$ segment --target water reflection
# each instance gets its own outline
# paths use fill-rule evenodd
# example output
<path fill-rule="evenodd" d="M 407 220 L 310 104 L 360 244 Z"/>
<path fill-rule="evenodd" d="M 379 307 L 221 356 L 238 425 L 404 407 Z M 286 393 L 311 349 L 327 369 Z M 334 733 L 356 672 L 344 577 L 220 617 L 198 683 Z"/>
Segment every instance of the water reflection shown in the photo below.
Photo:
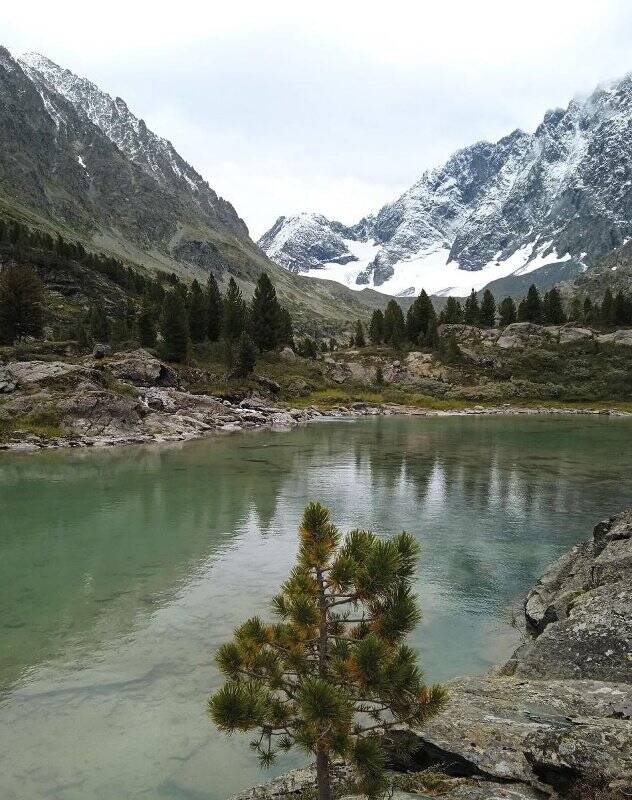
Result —
<path fill-rule="evenodd" d="M 99 453 L 86 451 L 0 458 L 0 733 L 0 796 L 6 799 L 43 796 L 68 800 L 149 796 L 153 798 L 223 797 L 260 778 L 246 746 L 217 736 L 204 719 L 203 698 L 217 680 L 211 653 L 245 614 L 261 611 L 289 568 L 296 550 L 296 525 L 305 502 L 315 498 L 328 502 L 343 527 L 364 526 L 389 534 L 405 528 L 420 538 L 423 558 L 417 585 L 426 618 L 413 638 L 430 679 L 484 670 L 512 648 L 506 608 L 556 556 L 586 534 L 593 522 L 632 501 L 632 488 L 620 478 L 629 473 L 632 427 L 626 420 L 588 419 L 384 419 L 314 425 L 286 434 L 262 433 L 159 448 L 135 448 Z"/>

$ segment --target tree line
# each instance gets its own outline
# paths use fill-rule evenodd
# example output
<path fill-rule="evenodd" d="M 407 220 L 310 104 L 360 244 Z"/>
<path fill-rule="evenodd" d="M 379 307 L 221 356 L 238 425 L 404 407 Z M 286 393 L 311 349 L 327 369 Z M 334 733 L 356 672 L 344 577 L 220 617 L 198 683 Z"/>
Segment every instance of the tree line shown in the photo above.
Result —
<path fill-rule="evenodd" d="M 5 264 L 0 273 L 0 342 L 9 344 L 26 337 L 42 337 L 45 316 L 43 283 L 35 267 L 56 269 L 78 265 L 102 274 L 124 289 L 130 295 L 121 307 L 107 309 L 102 302 L 96 302 L 77 322 L 75 337 L 83 350 L 95 343 L 120 343 L 136 339 L 145 347 L 159 346 L 162 355 L 169 360 L 182 361 L 188 357 L 191 344 L 223 341 L 227 360 L 239 372 L 247 374 L 252 370 L 258 353 L 293 344 L 293 322 L 288 310 L 280 305 L 273 285 L 267 273 L 261 273 L 251 302 L 247 303 L 235 280 L 231 276 L 225 294 L 221 293 L 215 277 L 211 274 L 204 288 L 196 279 L 189 287 L 174 274 L 153 277 L 142 275 L 116 259 L 86 251 L 82 244 L 30 229 L 19 223 L 0 220 L 0 257 Z"/>
<path fill-rule="evenodd" d="M 525 296 L 517 305 L 513 298 L 507 296 L 498 303 L 491 290 L 485 290 L 480 301 L 474 289 L 463 303 L 457 297 L 448 297 L 444 307 L 438 315 L 426 291 L 422 290 L 405 315 L 396 300 L 389 300 L 384 313 L 379 308 L 373 312 L 366 334 L 362 321 L 356 321 L 350 343 L 351 346 L 364 347 L 368 339 L 373 345 L 385 344 L 398 348 L 407 343 L 432 349 L 438 345 L 438 324 L 465 324 L 484 328 L 505 327 L 516 322 L 529 322 L 545 325 L 559 325 L 569 321 L 586 324 L 600 328 L 609 328 L 632 325 L 632 298 L 620 291 L 614 296 L 610 289 L 606 289 L 601 305 L 587 296 L 583 301 L 578 297 L 571 298 L 567 312 L 560 291 L 555 286 L 542 295 L 533 283 Z"/>

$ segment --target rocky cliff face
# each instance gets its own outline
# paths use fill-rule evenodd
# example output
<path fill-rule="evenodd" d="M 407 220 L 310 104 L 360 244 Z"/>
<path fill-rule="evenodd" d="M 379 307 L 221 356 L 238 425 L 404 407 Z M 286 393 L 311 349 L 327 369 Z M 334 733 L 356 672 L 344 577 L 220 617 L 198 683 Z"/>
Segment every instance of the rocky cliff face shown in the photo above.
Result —
<path fill-rule="evenodd" d="M 479 142 L 456 153 L 442 166 L 427 172 L 395 202 L 385 205 L 366 225 L 347 228 L 318 216 L 318 225 L 295 224 L 298 218 L 281 218 L 260 242 L 266 252 L 284 266 L 300 271 L 317 270 L 349 284 L 372 285 L 390 293 L 418 293 L 421 288 L 440 294 L 463 294 L 510 274 L 521 275 L 549 264 L 567 260 L 588 265 L 625 242 L 632 234 L 632 76 L 628 77 L 597 90 L 587 100 L 573 100 L 566 109 L 549 110 L 533 134 L 517 130 L 495 143 Z M 354 268 L 342 272 L 329 257 L 332 248 L 353 257 Z M 373 247 L 359 254 L 352 245 L 357 240 Z M 319 244 L 328 238 L 330 247 L 321 250 Z"/>

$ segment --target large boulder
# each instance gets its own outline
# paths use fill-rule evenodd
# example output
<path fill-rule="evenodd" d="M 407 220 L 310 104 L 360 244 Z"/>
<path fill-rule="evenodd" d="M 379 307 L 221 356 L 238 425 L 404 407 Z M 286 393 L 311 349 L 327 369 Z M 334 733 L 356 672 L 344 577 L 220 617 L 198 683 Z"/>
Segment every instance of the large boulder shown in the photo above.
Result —
<path fill-rule="evenodd" d="M 0 364 L 0 394 L 7 394 L 13 392 L 16 388 L 16 383 L 13 377 L 7 370 L 4 366 Z"/>
<path fill-rule="evenodd" d="M 585 342 L 594 340 L 594 335 L 592 331 L 586 328 L 575 327 L 571 326 L 563 326 L 559 328 L 558 337 L 558 342 L 561 344 L 572 344 L 580 342 Z"/>
<path fill-rule="evenodd" d="M 632 329 L 627 329 L 625 330 L 619 330 L 612 333 L 599 335 L 597 338 L 599 343 L 608 344 L 613 344 L 623 346 L 632 346 Z"/>
<path fill-rule="evenodd" d="M 169 367 L 143 349 L 138 349 L 133 351 L 121 354 L 107 364 L 111 372 L 118 379 L 130 382 L 136 386 L 146 387 L 153 386 L 178 387 L 179 383 L 177 374 Z"/>
<path fill-rule="evenodd" d="M 464 343 L 476 343 L 480 341 L 483 336 L 483 330 L 476 326 L 464 324 L 443 324 L 438 327 L 438 334 L 441 339 L 446 338 L 453 337 L 459 344 Z"/>
<path fill-rule="evenodd" d="M 520 783 L 544 791 L 547 787 L 566 788 L 570 782 L 587 780 L 594 785 L 606 786 L 632 775 L 632 723 L 617 714 L 617 709 L 632 701 L 632 686 L 598 681 L 545 681 L 496 676 L 458 680 L 449 685 L 451 700 L 445 711 L 417 731 L 402 730 L 400 736 L 413 748 L 400 767 L 418 769 L 442 767 L 447 773 L 459 776 L 476 776 L 494 780 Z"/>
<path fill-rule="evenodd" d="M 540 325 L 528 322 L 518 322 L 506 326 L 499 337 L 496 342 L 497 346 L 503 349 L 523 349 L 529 347 L 538 347 L 554 341 L 554 337 L 551 331 Z"/>
<path fill-rule="evenodd" d="M 12 362 L 6 365 L 5 372 L 14 383 L 22 387 L 29 387 L 37 384 L 42 385 L 70 385 L 75 384 L 82 380 L 101 383 L 103 378 L 98 371 L 86 367 L 80 364 L 75 364 L 56 361 L 24 361 L 22 362 Z"/>

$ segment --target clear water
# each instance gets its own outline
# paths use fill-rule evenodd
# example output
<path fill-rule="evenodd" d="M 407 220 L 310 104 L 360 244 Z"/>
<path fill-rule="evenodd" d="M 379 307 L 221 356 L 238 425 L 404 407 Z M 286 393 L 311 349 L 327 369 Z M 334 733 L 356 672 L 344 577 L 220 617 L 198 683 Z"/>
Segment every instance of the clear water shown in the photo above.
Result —
<path fill-rule="evenodd" d="M 205 698 L 219 682 L 212 654 L 239 621 L 254 612 L 266 613 L 266 603 L 286 574 L 296 551 L 296 522 L 308 499 L 325 501 L 342 527 L 363 526 L 388 534 L 406 528 L 420 538 L 423 554 L 417 584 L 426 618 L 413 637 L 430 680 L 483 672 L 509 655 L 515 643 L 508 607 L 557 555 L 588 534 L 594 522 L 631 502 L 632 421 L 602 418 L 469 418 L 387 418 L 311 425 L 292 432 L 244 434 L 176 446 L 0 456 L 0 799 L 5 800 L 124 800 L 136 798 L 217 800 L 263 779 L 243 738 L 219 736 L 205 718 Z M 302 762 L 298 755 L 278 763 L 274 774 Z"/>

